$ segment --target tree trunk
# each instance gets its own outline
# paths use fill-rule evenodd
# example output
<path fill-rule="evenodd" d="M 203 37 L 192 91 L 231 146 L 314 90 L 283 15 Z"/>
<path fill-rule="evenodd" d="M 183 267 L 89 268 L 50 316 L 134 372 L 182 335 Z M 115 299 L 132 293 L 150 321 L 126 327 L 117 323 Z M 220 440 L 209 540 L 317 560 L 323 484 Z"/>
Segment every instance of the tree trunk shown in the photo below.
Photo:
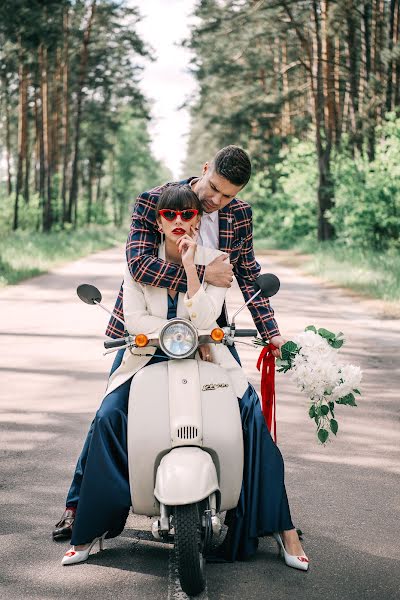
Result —
<path fill-rule="evenodd" d="M 72 219 L 76 228 L 77 222 L 78 182 L 79 145 L 80 141 L 80 130 L 82 114 L 83 90 L 86 75 L 89 52 L 89 45 L 92 26 L 96 8 L 96 0 L 93 0 L 87 25 L 84 34 L 81 52 L 77 94 L 76 115 L 75 121 L 74 152 L 72 166 L 71 186 L 69 200 L 68 216 L 71 223 Z"/>
<path fill-rule="evenodd" d="M 93 194 L 93 186 L 94 172 L 94 168 L 93 159 L 89 159 L 88 176 L 87 186 L 88 192 L 87 212 L 86 219 L 86 223 L 89 224 L 91 223 L 92 214 Z"/>
<path fill-rule="evenodd" d="M 9 85 L 8 78 L 6 73 L 4 73 L 2 78 L 3 82 L 4 92 L 5 117 L 6 137 L 6 149 L 7 191 L 9 197 L 12 193 L 12 186 L 11 163 L 11 139 L 10 116 L 10 106 Z"/>
<path fill-rule="evenodd" d="M 360 118 L 359 87 L 359 59 L 358 50 L 356 14 L 352 5 L 348 7 L 346 20 L 347 22 L 346 42 L 348 55 L 348 65 L 350 89 L 349 99 L 350 103 L 352 133 L 351 138 L 351 142 L 353 149 L 357 149 L 361 154 L 362 150 L 362 134 Z"/>
<path fill-rule="evenodd" d="M 323 55 L 323 61 L 325 65 L 325 77 L 324 77 L 326 93 L 327 117 L 326 122 L 327 128 L 332 134 L 332 139 L 333 143 L 338 143 L 338 138 L 337 134 L 338 130 L 338 113 L 335 92 L 335 52 L 334 39 L 329 33 L 327 25 L 329 21 L 329 15 L 330 5 L 328 1 L 322 3 L 323 15 L 323 22 L 324 27 L 322 31 L 324 42 L 325 53 Z"/>
<path fill-rule="evenodd" d="M 331 130 L 324 128 L 325 118 L 324 112 L 325 104 L 324 92 L 322 51 L 321 30 L 321 26 L 320 17 L 322 10 L 317 0 L 313 0 L 313 12 L 315 28 L 316 55 L 314 59 L 316 86 L 314 95 L 316 122 L 316 144 L 318 163 L 319 176 L 318 195 L 318 241 L 326 241 L 332 239 L 334 234 L 333 226 L 327 221 L 326 212 L 332 208 L 334 201 L 334 188 L 330 170 L 330 164 L 332 141 Z M 323 143 L 323 133 L 325 138 Z"/>
<path fill-rule="evenodd" d="M 40 78 L 42 112 L 41 110 L 42 124 L 43 146 L 44 186 L 43 209 L 43 230 L 47 232 L 51 230 L 53 217 L 52 213 L 51 194 L 50 152 L 49 125 L 48 89 L 48 71 L 47 48 L 41 44 L 39 50 Z"/>
<path fill-rule="evenodd" d="M 394 100 L 394 107 L 396 108 L 400 106 L 400 56 L 397 56 L 395 70 Z M 396 48 L 399 44 L 400 40 L 400 2 L 398 1 L 397 5 L 396 16 L 396 20 L 394 29 L 395 33 L 395 40 Z"/>
<path fill-rule="evenodd" d="M 395 38 L 395 31 L 396 9 L 397 0 L 390 0 L 389 22 L 388 45 L 388 49 L 390 54 L 388 63 L 387 72 L 386 104 L 386 111 L 389 112 L 392 110 L 393 104 L 393 80 L 395 75 L 394 71 L 393 50 L 394 44 L 396 43 Z"/>
<path fill-rule="evenodd" d="M 63 108 L 62 119 L 62 137 L 63 143 L 62 154 L 63 158 L 62 171 L 61 198 L 62 198 L 62 222 L 71 221 L 71 215 L 67 213 L 67 175 L 69 151 L 69 11 L 67 7 L 63 17 L 63 33 L 64 37 L 63 42 L 62 87 L 63 85 L 62 97 L 62 104 Z"/>
<path fill-rule="evenodd" d="M 19 223 L 19 196 L 21 192 L 23 181 L 23 172 L 26 148 L 27 124 L 26 114 L 27 106 L 27 67 L 24 62 L 25 58 L 21 46 L 20 47 L 18 55 L 19 61 L 19 93 L 18 116 L 18 151 L 17 166 L 16 183 L 15 196 L 14 211 L 13 230 L 18 229 Z"/>

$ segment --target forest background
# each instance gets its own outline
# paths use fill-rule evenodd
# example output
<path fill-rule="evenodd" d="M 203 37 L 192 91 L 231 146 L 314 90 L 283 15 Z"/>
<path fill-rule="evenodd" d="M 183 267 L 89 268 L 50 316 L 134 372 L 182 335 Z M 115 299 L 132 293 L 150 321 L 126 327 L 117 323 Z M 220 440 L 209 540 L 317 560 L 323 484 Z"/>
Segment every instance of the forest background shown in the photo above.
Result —
<path fill-rule="evenodd" d="M 233 143 L 243 146 L 251 155 L 255 174 L 241 195 L 253 206 L 255 238 L 258 248 L 293 248 L 309 254 L 312 271 L 349 287 L 389 301 L 400 301 L 400 0 L 201 0 L 196 3 L 193 22 L 183 43 L 192 53 L 191 70 L 198 83 L 198 93 L 186 101 L 191 110 L 191 131 L 182 176 L 197 175 L 203 162 L 222 146 Z M 3 0 L 0 7 L 0 153 L 4 177 L 0 184 L 0 280 L 4 285 L 42 271 L 58 260 L 64 260 L 125 240 L 133 202 L 138 192 L 171 179 L 168 169 L 151 155 L 149 131 L 150 109 L 139 86 L 142 58 L 152 59 L 152 52 L 137 32 L 139 13 L 129 2 L 108 0 Z"/>

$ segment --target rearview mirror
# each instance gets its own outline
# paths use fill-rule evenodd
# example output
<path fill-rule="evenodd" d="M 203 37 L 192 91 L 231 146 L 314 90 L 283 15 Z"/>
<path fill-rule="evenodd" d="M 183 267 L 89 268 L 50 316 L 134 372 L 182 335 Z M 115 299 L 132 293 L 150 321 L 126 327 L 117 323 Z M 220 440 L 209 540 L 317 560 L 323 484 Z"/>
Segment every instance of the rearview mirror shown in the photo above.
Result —
<path fill-rule="evenodd" d="M 256 292 L 261 290 L 261 295 L 266 297 L 270 297 L 274 295 L 279 291 L 280 287 L 280 280 L 276 275 L 269 273 L 265 274 L 261 274 L 255 281 L 254 288 Z"/>
<path fill-rule="evenodd" d="M 101 293 L 95 286 L 88 284 L 80 284 L 77 289 L 77 294 L 80 299 L 84 302 L 88 304 L 93 304 L 100 303 L 102 299 Z"/>

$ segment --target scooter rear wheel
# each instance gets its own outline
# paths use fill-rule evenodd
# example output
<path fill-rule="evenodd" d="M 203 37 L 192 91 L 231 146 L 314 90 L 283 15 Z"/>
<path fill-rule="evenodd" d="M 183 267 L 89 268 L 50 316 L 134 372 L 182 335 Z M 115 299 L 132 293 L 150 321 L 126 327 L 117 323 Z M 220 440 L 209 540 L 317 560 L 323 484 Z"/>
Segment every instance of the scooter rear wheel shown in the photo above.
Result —
<path fill-rule="evenodd" d="M 201 528 L 201 519 L 197 504 L 189 504 L 191 505 L 176 506 L 174 523 L 175 531 L 175 550 L 180 582 L 182 589 L 187 595 L 192 596 L 197 595 L 203 591 L 205 587 L 205 561 L 203 554 Z"/>

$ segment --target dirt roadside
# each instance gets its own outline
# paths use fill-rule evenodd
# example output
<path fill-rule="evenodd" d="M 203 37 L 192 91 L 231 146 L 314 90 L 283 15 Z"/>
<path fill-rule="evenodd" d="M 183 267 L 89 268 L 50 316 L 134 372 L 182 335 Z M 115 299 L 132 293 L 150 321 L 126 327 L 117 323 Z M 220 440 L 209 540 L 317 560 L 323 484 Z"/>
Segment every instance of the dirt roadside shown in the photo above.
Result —
<path fill-rule="evenodd" d="M 270 250 L 257 250 L 257 256 L 262 256 L 269 257 L 275 262 L 286 267 L 295 269 L 325 289 L 335 289 L 359 302 L 364 306 L 366 310 L 370 311 L 377 317 L 383 319 L 400 319 L 400 302 L 391 302 L 373 298 L 349 288 L 341 286 L 334 282 L 315 275 L 310 274 L 307 269 L 307 265 L 312 259 L 312 255 L 299 252 L 292 250 L 283 250 L 274 249 Z"/>

